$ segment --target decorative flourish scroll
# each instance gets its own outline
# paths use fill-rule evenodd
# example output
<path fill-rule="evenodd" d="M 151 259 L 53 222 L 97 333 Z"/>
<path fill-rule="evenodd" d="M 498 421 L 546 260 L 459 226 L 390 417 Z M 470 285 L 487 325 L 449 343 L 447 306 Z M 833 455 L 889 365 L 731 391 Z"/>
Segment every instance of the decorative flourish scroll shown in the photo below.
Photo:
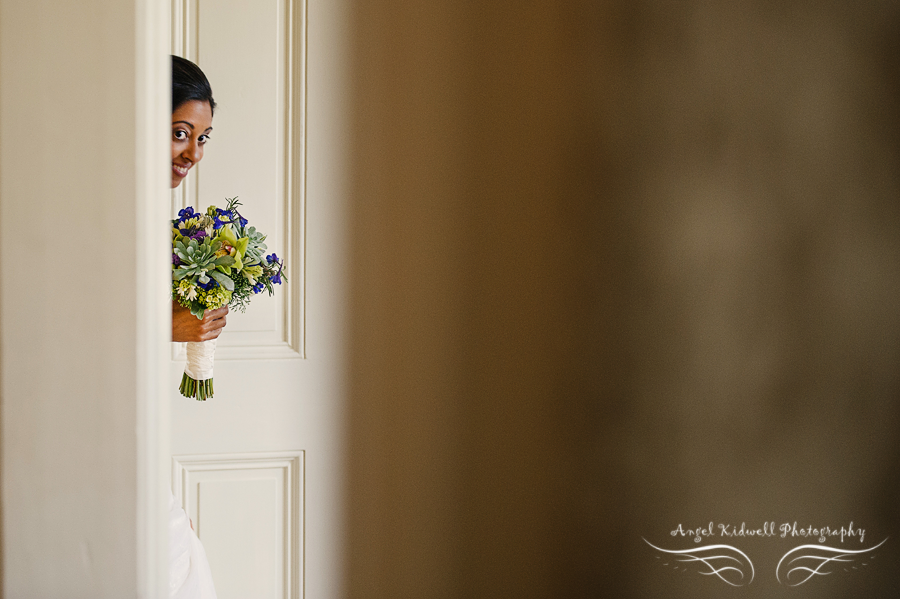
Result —
<path fill-rule="evenodd" d="M 702 567 L 706 566 L 709 570 L 701 569 L 698 573 L 709 576 L 715 576 L 724 582 L 732 586 L 743 586 L 751 583 L 755 575 L 753 564 L 747 555 L 733 546 L 720 544 L 704 546 L 681 550 L 668 550 L 657 547 L 645 539 L 646 543 L 656 550 L 674 557 L 674 561 L 687 564 L 696 563 Z"/>
<path fill-rule="evenodd" d="M 831 574 L 835 565 L 852 563 L 884 544 L 887 538 L 876 546 L 861 550 L 849 550 L 819 545 L 805 545 L 799 546 L 787 552 L 781 559 L 776 568 L 776 577 L 779 582 L 791 586 L 798 586 L 817 576 L 822 576 Z M 788 558 L 794 554 L 798 554 L 787 562 Z M 780 579 L 783 571 L 784 580 Z M 792 583 L 792 578 L 798 581 Z M 867 565 L 864 561 L 861 565 Z"/>

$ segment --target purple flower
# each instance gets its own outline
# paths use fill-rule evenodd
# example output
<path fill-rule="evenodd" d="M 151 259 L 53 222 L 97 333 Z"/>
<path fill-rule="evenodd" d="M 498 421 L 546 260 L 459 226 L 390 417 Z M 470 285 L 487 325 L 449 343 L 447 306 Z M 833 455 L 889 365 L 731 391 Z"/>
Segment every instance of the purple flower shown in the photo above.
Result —
<path fill-rule="evenodd" d="M 270 276 L 270 281 L 275 284 L 282 284 L 281 274 L 283 267 L 283 262 L 279 262 L 279 260 L 276 254 L 272 252 L 272 254 L 266 256 L 267 264 L 279 264 L 279 268 L 277 273 L 271 277 Z"/>
<path fill-rule="evenodd" d="M 189 206 L 179 211 L 178 215 L 182 220 L 186 220 L 194 216 L 194 208 Z"/>
<path fill-rule="evenodd" d="M 181 264 L 180 258 L 174 253 L 172 255 L 172 262 L 174 266 L 177 266 Z"/>
<path fill-rule="evenodd" d="M 202 229 L 191 235 L 190 236 L 191 239 L 199 240 L 207 236 L 205 230 L 202 230 Z"/>
<path fill-rule="evenodd" d="M 230 211 L 217 208 L 216 211 L 216 216 L 214 216 L 214 221 L 215 223 L 214 228 L 217 229 L 221 228 L 225 224 L 231 224 L 236 222 L 234 213 Z"/>

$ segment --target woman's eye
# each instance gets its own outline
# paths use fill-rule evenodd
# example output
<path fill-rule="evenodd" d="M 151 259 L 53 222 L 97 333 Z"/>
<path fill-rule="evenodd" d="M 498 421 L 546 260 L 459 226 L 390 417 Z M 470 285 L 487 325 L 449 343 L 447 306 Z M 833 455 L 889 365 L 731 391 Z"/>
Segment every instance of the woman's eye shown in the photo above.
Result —
<path fill-rule="evenodd" d="M 199 137 L 198 142 L 201 144 L 205 144 L 210 138 L 210 136 L 204 134 Z"/>
<path fill-rule="evenodd" d="M 183 130 L 176 130 L 173 134 L 174 139 L 181 141 L 181 140 L 185 140 L 187 137 L 187 132 Z"/>

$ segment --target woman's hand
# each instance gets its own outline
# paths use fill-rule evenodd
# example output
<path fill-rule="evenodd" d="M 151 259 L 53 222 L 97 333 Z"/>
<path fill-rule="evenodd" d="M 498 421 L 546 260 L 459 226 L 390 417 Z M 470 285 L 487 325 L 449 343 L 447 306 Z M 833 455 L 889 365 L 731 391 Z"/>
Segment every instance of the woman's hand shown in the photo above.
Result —
<path fill-rule="evenodd" d="M 214 310 L 206 310 L 201 321 L 187 309 L 173 300 L 172 305 L 172 342 L 199 342 L 217 338 L 226 324 L 227 306 Z"/>

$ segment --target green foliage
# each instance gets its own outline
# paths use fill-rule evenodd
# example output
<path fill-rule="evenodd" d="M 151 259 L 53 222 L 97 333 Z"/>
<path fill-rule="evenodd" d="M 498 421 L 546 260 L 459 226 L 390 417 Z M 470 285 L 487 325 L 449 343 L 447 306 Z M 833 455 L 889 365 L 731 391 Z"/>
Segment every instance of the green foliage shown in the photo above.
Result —
<path fill-rule="evenodd" d="M 192 208 L 179 212 L 180 218 L 173 221 L 173 253 L 178 259 L 179 264 L 173 266 L 173 298 L 199 318 L 203 317 L 206 309 L 212 309 L 227 304 L 233 309 L 244 312 L 253 295 L 265 289 L 272 295 L 275 289 L 270 279 L 278 273 L 286 281 L 281 263 L 269 262 L 266 257 L 267 247 L 265 243 L 266 235 L 249 226 L 238 210 L 241 204 L 236 197 L 227 200 L 227 208 L 223 211 L 211 206 L 203 213 L 193 213 Z"/>

